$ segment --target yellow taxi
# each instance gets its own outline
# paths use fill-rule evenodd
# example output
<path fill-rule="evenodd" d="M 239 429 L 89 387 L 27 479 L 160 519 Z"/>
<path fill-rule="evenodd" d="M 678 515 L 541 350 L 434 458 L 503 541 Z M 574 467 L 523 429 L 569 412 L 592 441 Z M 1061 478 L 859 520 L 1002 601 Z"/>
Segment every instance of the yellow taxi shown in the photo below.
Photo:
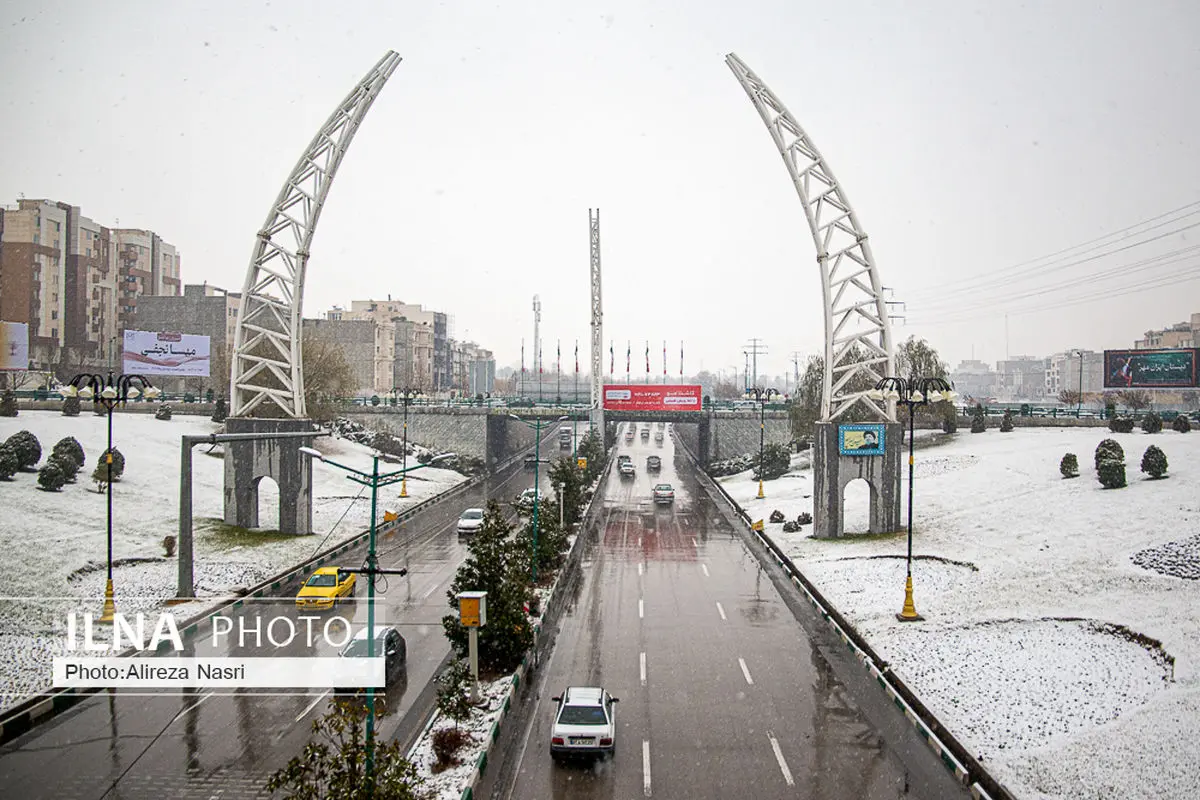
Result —
<path fill-rule="evenodd" d="M 339 567 L 320 567 L 310 576 L 298 593 L 296 603 L 298 608 L 330 609 L 334 606 L 338 598 L 353 596 L 356 585 L 356 573 L 342 571 Z"/>

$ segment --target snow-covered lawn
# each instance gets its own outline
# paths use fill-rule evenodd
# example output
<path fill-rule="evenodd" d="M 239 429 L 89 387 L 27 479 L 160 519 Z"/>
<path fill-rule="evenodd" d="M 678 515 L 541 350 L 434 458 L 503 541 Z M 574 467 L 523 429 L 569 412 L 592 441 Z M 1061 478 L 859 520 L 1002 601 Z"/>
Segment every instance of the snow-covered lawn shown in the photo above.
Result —
<path fill-rule="evenodd" d="M 1200 581 L 1200 434 L 1112 434 L 1102 429 L 1017 429 L 1013 432 L 959 433 L 939 446 L 917 451 L 914 498 L 914 598 L 924 623 L 901 623 L 894 619 L 904 600 L 906 533 L 829 541 L 813 540 L 811 524 L 792 534 L 765 520 L 777 508 L 789 519 L 812 509 L 812 475 L 803 458 L 794 456 L 792 472 L 765 485 L 766 500 L 756 500 L 757 485 L 746 472 L 719 481 L 753 519 L 763 518 L 770 536 L 969 750 L 1020 798 L 1200 797 Z M 1094 475 L 1093 452 L 1102 438 L 1115 438 L 1125 450 L 1127 488 L 1104 491 Z M 865 483 L 846 489 L 847 531 L 865 531 L 868 499 Z M 1145 448 L 1155 443 L 1171 462 L 1167 479 L 1151 481 L 1138 469 Z M 1064 480 L 1057 469 L 1064 452 L 1078 455 L 1081 477 Z"/>
<path fill-rule="evenodd" d="M 72 418 L 53 412 L 23 411 L 15 418 L 0 417 L 0 441 L 20 430 L 30 430 L 41 442 L 44 462 L 57 441 L 71 435 L 81 443 L 87 460 L 76 481 L 59 492 L 41 492 L 34 473 L 21 473 L 0 485 L 0 547 L 7 564 L 0 572 L 0 709 L 49 684 L 51 657 L 60 651 L 65 613 L 80 605 L 97 612 L 103 597 L 106 553 L 106 496 L 97 493 L 89 477 L 107 441 L 106 419 L 90 413 Z M 157 559 L 148 563 L 126 563 L 113 569 L 117 601 L 121 611 L 149 610 L 176 593 L 176 561 L 164 558 L 163 537 L 178 533 L 179 482 L 181 435 L 215 433 L 222 427 L 201 416 L 177 415 L 170 421 L 155 420 L 151 414 L 117 413 L 113 420 L 113 442 L 126 458 L 124 475 L 113 487 L 113 559 Z M 370 492 L 345 478 L 346 472 L 319 462 L 314 463 L 313 531 L 310 536 L 243 536 L 227 531 L 222 524 L 224 468 L 220 447 L 195 446 L 193 456 L 193 501 L 197 594 L 203 596 L 227 595 L 234 587 L 248 587 L 364 530 L 370 523 Z M 467 479 L 457 472 L 429 467 L 412 472 L 407 480 L 408 499 L 399 499 L 399 484 L 381 490 L 378 511 L 402 509 L 447 490 Z M 337 461 L 370 472 L 372 450 L 353 442 L 326 436 L 315 439 L 315 447 Z M 277 525 L 278 489 L 267 479 L 260 490 L 260 526 L 268 531 Z M 198 611 L 202 602 L 175 608 L 179 619 Z M 381 471 L 397 468 L 381 463 Z"/>

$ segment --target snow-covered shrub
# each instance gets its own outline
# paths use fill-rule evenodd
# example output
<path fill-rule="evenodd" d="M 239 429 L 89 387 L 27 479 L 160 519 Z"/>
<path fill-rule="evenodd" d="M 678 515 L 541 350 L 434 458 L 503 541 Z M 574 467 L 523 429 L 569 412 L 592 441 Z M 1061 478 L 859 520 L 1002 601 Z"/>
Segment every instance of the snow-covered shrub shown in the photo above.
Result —
<path fill-rule="evenodd" d="M 781 523 L 785 521 L 785 516 L 782 512 L 778 510 L 773 510 L 769 516 L 769 521 L 776 524 Z"/>
<path fill-rule="evenodd" d="M 165 557 L 170 558 L 174 556 L 176 551 L 176 537 L 172 535 L 168 535 L 164 537 L 163 542 Z"/>
<path fill-rule="evenodd" d="M 801 512 L 798 516 L 796 520 L 797 524 L 803 526 L 801 525 L 811 524 L 813 520 L 812 514 L 808 512 Z"/>
<path fill-rule="evenodd" d="M 1115 416 L 1109 420 L 1109 425 L 1110 431 L 1117 433 L 1128 433 L 1132 432 L 1134 425 L 1134 421 L 1132 417 L 1127 417 Z"/>
<path fill-rule="evenodd" d="M 1188 433 L 1191 429 L 1191 425 L 1187 416 L 1181 414 L 1176 416 L 1172 424 L 1172 429 L 1177 432 L 1182 433 Z"/>
<path fill-rule="evenodd" d="M 987 427 L 986 418 L 982 406 L 977 404 L 972 412 L 971 433 L 977 433 L 984 432 Z"/>
<path fill-rule="evenodd" d="M 15 393 L 10 389 L 4 391 L 0 398 L 0 416 L 9 417 L 13 417 L 17 416 L 19 412 Z"/>
<path fill-rule="evenodd" d="M 794 521 L 788 520 L 783 523 L 782 530 L 784 532 L 792 533 L 793 532 L 797 532 L 800 528 L 799 524 Z"/>
<path fill-rule="evenodd" d="M 63 460 L 56 458 L 50 458 L 44 466 L 38 472 L 38 483 L 40 488 L 46 491 L 59 491 L 67 481 L 67 477 L 62 468 Z"/>
<path fill-rule="evenodd" d="M 757 453 L 749 454 L 749 453 L 727 459 L 713 462 L 707 468 L 708 474 L 713 477 L 720 477 L 740 473 L 757 465 Z"/>
<path fill-rule="evenodd" d="M 125 460 L 123 455 L 115 446 L 112 450 L 113 459 L 112 466 L 112 479 L 115 481 L 119 480 L 123 473 L 125 464 Z M 108 452 L 107 450 L 100 454 L 97 468 L 97 472 L 102 472 L 106 476 L 103 480 L 107 480 L 108 468 L 106 457 Z M 94 475 L 92 479 L 96 479 Z"/>
<path fill-rule="evenodd" d="M 944 433 L 951 434 L 957 432 L 957 419 L 956 415 L 953 411 L 953 406 L 951 406 L 951 412 L 945 415 L 942 420 L 942 429 Z"/>
<path fill-rule="evenodd" d="M 28 430 L 22 430 L 9 437 L 5 443 L 16 453 L 19 463 L 19 468 L 23 470 L 31 469 L 41 460 L 42 452 L 40 443 L 34 435 Z"/>
<path fill-rule="evenodd" d="M 1122 448 L 1119 443 L 1112 439 L 1103 439 L 1097 446 L 1094 456 L 1095 470 L 1099 470 L 1101 461 L 1105 459 L 1115 460 L 1120 462 L 1124 462 L 1124 453 Z"/>
<path fill-rule="evenodd" d="M 1000 432 L 1011 432 L 1013 429 L 1013 418 L 1011 410 L 1005 410 L 1001 421 L 1000 428 Z"/>
<path fill-rule="evenodd" d="M 53 452 L 47 461 L 47 464 L 54 462 L 65 477 L 65 482 L 74 482 L 75 477 L 81 466 L 73 457 L 70 453 L 64 452 Z"/>
<path fill-rule="evenodd" d="M 1168 463 L 1164 452 L 1158 446 L 1152 445 L 1146 449 L 1142 458 L 1140 467 L 1142 472 L 1149 474 L 1152 479 L 1159 479 L 1165 476 L 1168 468 Z"/>
<path fill-rule="evenodd" d="M 52 455 L 65 454 L 69 456 L 76 464 L 78 469 L 83 467 L 85 463 L 85 456 L 83 448 L 77 440 L 73 437 L 65 437 L 57 442 L 52 449 Z"/>
<path fill-rule="evenodd" d="M 783 475 L 788 471 L 790 464 L 790 456 L 787 446 L 779 444 L 768 444 L 762 449 L 762 473 L 760 477 L 758 459 L 756 458 L 752 475 L 753 480 L 773 480 Z"/>
<path fill-rule="evenodd" d="M 217 398 L 214 411 L 211 417 L 211 421 L 218 423 L 222 423 L 226 420 L 228 413 L 227 403 L 225 397 Z"/>
<path fill-rule="evenodd" d="M 1125 462 L 1109 458 L 1105 458 L 1098 464 L 1098 479 L 1103 486 L 1108 489 L 1126 487 Z"/>
<path fill-rule="evenodd" d="M 1160 433 L 1163 427 L 1162 418 L 1155 412 L 1150 412 L 1143 417 L 1141 426 L 1143 431 L 1150 434 Z"/>
<path fill-rule="evenodd" d="M 1077 456 L 1072 453 L 1066 453 L 1063 457 L 1060 463 L 1060 472 L 1064 478 L 1071 478 L 1078 477 L 1079 471 Z"/>
<path fill-rule="evenodd" d="M 155 412 L 154 416 L 156 420 L 170 421 L 172 417 L 172 408 L 168 405 L 161 405 Z"/>
<path fill-rule="evenodd" d="M 62 415 L 72 417 L 79 416 L 81 411 L 81 404 L 78 395 L 64 398 L 62 409 Z"/>
<path fill-rule="evenodd" d="M 435 774 L 460 763 L 456 753 L 472 739 L 467 731 L 457 728 L 443 728 L 435 731 L 432 737 L 432 747 L 435 757 L 435 762 L 431 771 Z"/>
<path fill-rule="evenodd" d="M 0 446 L 0 480 L 10 480 L 19 470 L 20 465 L 18 456 L 13 449 L 4 444 Z"/>

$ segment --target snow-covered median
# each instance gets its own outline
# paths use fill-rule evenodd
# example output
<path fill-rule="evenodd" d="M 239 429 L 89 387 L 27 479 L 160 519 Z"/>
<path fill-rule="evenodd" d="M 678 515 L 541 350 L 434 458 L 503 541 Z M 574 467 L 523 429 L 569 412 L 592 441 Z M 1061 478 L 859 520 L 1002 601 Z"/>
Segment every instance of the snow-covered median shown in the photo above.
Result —
<path fill-rule="evenodd" d="M 766 500 L 756 500 L 758 484 L 745 472 L 719 481 L 753 519 L 764 519 L 766 531 L 932 711 L 996 777 L 1020 798 L 1153 798 L 1200 796 L 1200 672 L 1200 548 L 1195 537 L 1200 517 L 1200 434 L 1112 434 L 1102 429 L 1017 429 L 1013 432 L 960 433 L 915 455 L 913 596 L 924 623 L 898 623 L 895 618 L 904 600 L 906 534 L 833 541 L 814 540 L 811 524 L 792 534 L 767 521 L 776 508 L 788 519 L 812 510 L 812 474 L 796 457 L 790 474 L 765 484 Z M 1104 491 L 1092 470 L 1094 447 L 1104 438 L 1114 438 L 1124 447 L 1128 487 Z M 865 531 L 869 497 L 862 482 L 846 491 L 847 531 Z M 1170 477 L 1154 482 L 1138 471 L 1142 453 L 1152 443 L 1166 451 Z M 1082 476 L 1065 481 L 1057 468 L 1065 452 L 1077 454 Z"/>
<path fill-rule="evenodd" d="M 49 685 L 51 658 L 62 653 L 64 617 L 72 609 L 98 610 L 103 599 L 107 538 L 105 494 L 97 493 L 89 477 L 107 443 L 107 419 L 91 414 L 86 408 L 79 417 L 66 417 L 56 412 L 22 411 L 17 418 L 0 417 L 0 442 L 20 430 L 29 430 L 40 440 L 44 463 L 56 441 L 72 435 L 85 449 L 86 466 L 61 492 L 40 491 L 35 473 L 19 473 L 12 481 L 0 482 L 0 549 L 8 563 L 0 573 L 0 710 Z M 164 558 L 163 538 L 177 533 L 181 436 L 214 433 L 223 427 L 202 416 L 177 415 L 170 421 L 155 420 L 152 414 L 117 413 L 113 420 L 113 442 L 125 457 L 125 472 L 113 488 L 114 581 L 118 608 L 123 611 L 151 610 L 176 593 L 176 560 Z M 313 465 L 313 535 L 299 536 L 259 533 L 241 536 L 222 525 L 224 468 L 220 447 L 210 454 L 208 446 L 196 446 L 193 458 L 193 504 L 197 594 L 203 597 L 227 596 L 236 587 L 249 587 L 359 533 L 370 524 L 370 492 L 345 478 L 346 472 L 318 462 Z M 430 467 L 414 471 L 407 480 L 408 498 L 399 499 L 399 484 L 380 492 L 378 512 L 401 510 L 446 491 L 467 479 L 457 472 Z M 369 472 L 372 450 L 362 445 L 328 436 L 316 439 L 316 447 L 336 461 Z M 260 488 L 260 521 L 263 532 L 274 528 L 278 517 L 278 488 L 266 479 Z M 178 620 L 188 617 L 205 605 L 201 602 L 173 608 Z M 131 559 L 162 559 L 147 562 L 121 563 Z"/>

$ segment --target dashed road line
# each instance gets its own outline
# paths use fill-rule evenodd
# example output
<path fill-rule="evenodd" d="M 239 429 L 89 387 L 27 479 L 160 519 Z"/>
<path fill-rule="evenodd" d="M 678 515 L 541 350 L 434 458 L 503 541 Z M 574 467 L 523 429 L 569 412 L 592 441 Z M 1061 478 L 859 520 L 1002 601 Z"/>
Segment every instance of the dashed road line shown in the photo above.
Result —
<path fill-rule="evenodd" d="M 749 685 L 753 685 L 753 680 L 751 676 L 745 661 L 743 658 L 739 657 L 738 661 L 746 681 Z"/>
<path fill-rule="evenodd" d="M 650 797 L 652 793 L 651 786 L 650 749 L 650 744 L 648 740 L 643 740 L 643 745 L 642 749 L 643 755 L 643 780 L 644 796 Z"/>
<path fill-rule="evenodd" d="M 644 600 L 639 598 L 638 604 L 639 618 L 644 618 Z"/>
<path fill-rule="evenodd" d="M 642 686 L 646 685 L 647 679 L 647 666 L 646 653 L 641 651 L 640 656 L 640 681 Z"/>
<path fill-rule="evenodd" d="M 709 571 L 706 564 L 700 564 L 701 568 L 704 573 L 704 574 L 707 578 L 709 575 Z"/>
<path fill-rule="evenodd" d="M 718 612 L 722 620 L 728 620 L 724 609 L 721 603 L 718 601 L 716 605 Z"/>
<path fill-rule="evenodd" d="M 692 536 L 691 540 L 694 547 L 698 547 L 698 545 L 697 540 L 693 537 Z"/>
<path fill-rule="evenodd" d="M 789 768 L 783 755 L 779 744 L 777 740 L 769 730 L 767 734 L 785 781 L 788 786 L 794 786 L 794 780 Z"/>
<path fill-rule="evenodd" d="M 644 570 L 644 564 L 642 563 L 638 563 L 638 575 L 642 577 Z"/>

